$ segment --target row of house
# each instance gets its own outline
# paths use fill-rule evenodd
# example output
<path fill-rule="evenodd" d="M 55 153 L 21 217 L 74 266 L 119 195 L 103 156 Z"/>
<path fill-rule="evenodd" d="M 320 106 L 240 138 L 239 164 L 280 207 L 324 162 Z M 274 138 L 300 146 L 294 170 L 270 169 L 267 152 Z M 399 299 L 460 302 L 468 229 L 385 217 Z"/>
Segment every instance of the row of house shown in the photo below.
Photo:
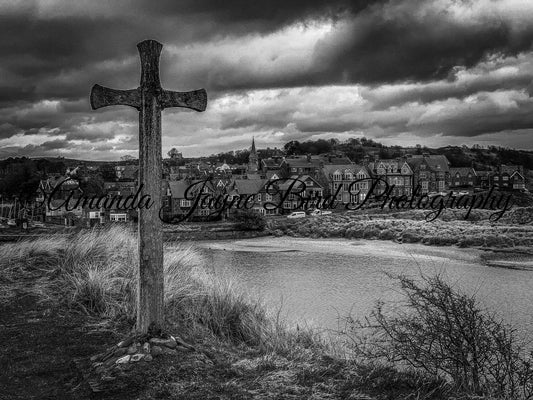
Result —
<path fill-rule="evenodd" d="M 492 170 L 476 170 L 473 168 L 450 168 L 450 187 L 455 188 L 475 188 L 486 189 L 490 187 L 494 187 L 503 190 L 524 190 L 526 187 L 526 178 L 522 166 L 516 165 L 500 165 Z"/>
<path fill-rule="evenodd" d="M 441 193 L 453 190 L 483 190 L 492 186 L 505 190 L 525 190 L 525 175 L 521 166 L 502 165 L 489 171 L 477 171 L 472 168 L 453 168 L 445 156 L 428 154 L 410 155 L 393 159 L 385 159 L 365 157 L 361 164 L 356 164 L 342 154 L 293 156 L 289 157 L 278 156 L 259 160 L 253 140 L 247 165 L 229 165 L 225 163 L 214 165 L 198 162 L 172 167 L 162 179 L 164 216 L 170 219 L 190 214 L 192 219 L 208 218 L 214 210 L 195 206 L 194 201 L 185 196 L 187 189 L 194 184 L 202 188 L 203 196 L 226 199 L 229 203 L 236 197 L 249 199 L 247 207 L 264 215 L 274 215 L 283 214 L 302 207 L 301 198 L 312 199 L 322 199 L 334 197 L 339 204 L 362 203 L 371 188 L 372 179 L 379 178 L 393 189 L 391 194 L 411 196 L 417 188 L 421 194 Z M 131 195 L 137 191 L 137 168 L 131 165 L 115 167 L 116 180 L 104 182 L 104 191 L 109 197 Z M 78 209 L 69 212 L 77 218 L 94 223 L 129 221 L 136 218 L 136 212 L 111 209 L 91 210 Z M 40 190 L 49 193 L 62 178 L 55 176 L 41 182 Z M 67 178 L 67 182 L 56 195 L 60 198 L 75 187 L 76 182 Z M 67 213 L 58 211 L 47 211 L 46 218 L 56 218 Z M 228 218 L 234 209 L 216 215 L 221 218 Z M 297 194 L 302 188 L 305 184 L 305 191 Z M 280 207 L 268 207 L 273 204 Z M 207 183 L 199 185 L 208 179 Z"/>

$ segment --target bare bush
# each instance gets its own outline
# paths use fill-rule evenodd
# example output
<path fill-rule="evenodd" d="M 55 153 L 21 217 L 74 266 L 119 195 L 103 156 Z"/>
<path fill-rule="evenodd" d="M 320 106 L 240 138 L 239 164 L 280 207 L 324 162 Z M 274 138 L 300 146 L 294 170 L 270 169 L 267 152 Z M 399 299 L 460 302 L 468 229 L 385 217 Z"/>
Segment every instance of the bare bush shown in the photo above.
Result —
<path fill-rule="evenodd" d="M 350 348 L 356 356 L 369 360 L 378 360 L 397 367 L 406 367 L 448 380 L 459 392 L 470 394 L 492 396 L 505 399 L 529 399 L 533 397 L 533 371 L 523 341 L 519 339 L 516 330 L 479 306 L 474 295 L 466 295 L 453 288 L 440 276 L 423 276 L 419 281 L 404 275 L 394 276 L 406 301 L 393 311 L 385 311 L 383 303 L 379 303 L 364 323 L 347 317 L 345 334 Z"/>

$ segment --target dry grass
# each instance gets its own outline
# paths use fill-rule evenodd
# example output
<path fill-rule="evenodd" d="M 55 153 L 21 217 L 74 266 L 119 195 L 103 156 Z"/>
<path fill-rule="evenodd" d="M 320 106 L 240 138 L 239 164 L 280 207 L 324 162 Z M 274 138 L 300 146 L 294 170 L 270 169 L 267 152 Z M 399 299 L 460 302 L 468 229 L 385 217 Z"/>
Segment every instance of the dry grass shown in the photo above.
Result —
<path fill-rule="evenodd" d="M 319 217 L 311 217 L 290 220 L 282 218 L 269 221 L 269 229 L 276 237 L 285 235 L 300 237 L 326 238 L 341 237 L 349 239 L 369 239 L 394 240 L 406 243 L 420 243 L 430 245 L 456 245 L 462 247 L 473 247 L 504 248 L 520 246 L 525 247 L 533 247 L 533 229 L 531 225 L 532 212 L 531 208 L 515 208 L 497 222 L 492 222 L 487 219 L 493 211 L 478 210 L 470 216 L 475 216 L 466 221 L 461 218 L 465 210 L 445 210 L 437 220 L 430 222 L 423 220 L 428 210 L 417 210 L 394 213 L 386 213 L 368 214 L 355 212 L 351 213 L 340 213 Z"/>
<path fill-rule="evenodd" d="M 399 371 L 390 366 L 365 361 L 358 363 L 332 355 L 334 351 L 317 330 L 307 327 L 294 329 L 280 318 L 281 312 L 271 313 L 260 300 L 247 293 L 228 275 L 219 276 L 207 269 L 200 253 L 189 245 L 176 244 L 166 249 L 164 258 L 166 315 L 171 328 L 189 338 L 230 355 L 218 372 L 214 377 L 216 390 L 227 384 L 227 374 L 231 372 L 243 379 L 231 381 L 242 386 L 237 392 L 250 394 L 251 387 L 273 394 L 265 398 L 286 398 L 289 394 L 300 393 L 300 398 L 339 398 L 371 398 L 428 399 L 463 398 L 449 385 L 437 378 L 411 372 Z M 107 318 L 126 318 L 134 322 L 135 310 L 137 241 L 133 232 L 122 226 L 114 226 L 107 230 L 84 231 L 70 236 L 49 236 L 33 241 L 5 245 L 1 247 L 3 256 L 0 260 L 0 280 L 7 282 L 24 277 L 31 277 L 35 294 L 53 303 L 74 311 Z M 173 379 L 183 379 L 182 375 L 172 378 L 176 371 L 173 367 L 160 373 L 157 384 L 166 390 L 173 387 Z M 0 289 L 0 298 L 7 299 L 5 295 Z M 371 393 L 373 397 L 365 397 L 364 393 Z"/>
<path fill-rule="evenodd" d="M 42 281 L 35 287 L 40 296 L 51 303 L 65 306 L 69 309 L 107 318 L 126 319 L 133 322 L 136 314 L 136 296 L 137 240 L 133 230 L 117 225 L 104 230 L 100 229 L 82 231 L 68 237 L 51 235 L 32 241 L 9 244 L 2 247 L 4 256 L 0 263 L 3 278 L 9 281 L 21 276 L 38 276 L 44 274 L 50 278 Z M 164 261 L 166 314 L 170 324 L 175 324 L 193 336 L 208 334 L 232 342 L 258 346 L 265 351 L 280 351 L 296 354 L 295 347 L 316 345 L 317 334 L 310 330 L 291 330 L 286 323 L 270 313 L 260 299 L 252 297 L 227 274 L 220 276 L 204 268 L 205 261 L 194 247 L 181 243 L 174 244 L 165 251 Z"/>

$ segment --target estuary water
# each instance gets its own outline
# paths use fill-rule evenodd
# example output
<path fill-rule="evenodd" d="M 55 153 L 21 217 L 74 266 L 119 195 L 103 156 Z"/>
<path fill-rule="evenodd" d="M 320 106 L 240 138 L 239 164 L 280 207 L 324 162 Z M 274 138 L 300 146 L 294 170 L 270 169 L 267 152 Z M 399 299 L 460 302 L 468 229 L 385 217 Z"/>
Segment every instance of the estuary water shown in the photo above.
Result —
<path fill-rule="evenodd" d="M 508 322 L 514 324 L 524 333 L 533 333 L 533 271 L 515 270 L 485 266 L 480 258 L 481 250 L 427 246 L 419 244 L 402 244 L 386 241 L 365 240 L 353 241 L 342 239 L 272 238 L 273 237 L 241 240 L 202 242 L 195 243 L 205 258 L 206 264 L 216 275 L 231 276 L 241 286 L 254 296 L 260 296 L 273 311 L 281 307 L 281 315 L 288 320 L 319 327 L 335 329 L 339 327 L 339 318 L 351 314 L 355 319 L 367 316 L 378 300 L 397 305 L 401 297 L 395 284 L 385 273 L 413 275 L 440 273 L 458 289 L 470 294 L 475 293 L 483 306 L 497 313 Z"/>

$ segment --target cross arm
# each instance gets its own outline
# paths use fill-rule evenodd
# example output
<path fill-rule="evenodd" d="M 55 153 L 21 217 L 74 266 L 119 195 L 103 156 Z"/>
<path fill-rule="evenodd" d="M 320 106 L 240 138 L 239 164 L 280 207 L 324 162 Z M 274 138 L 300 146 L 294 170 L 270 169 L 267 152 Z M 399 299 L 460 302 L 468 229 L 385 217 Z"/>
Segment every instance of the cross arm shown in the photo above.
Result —
<path fill-rule="evenodd" d="M 141 104 L 141 94 L 139 88 L 128 90 L 118 90 L 105 87 L 96 84 L 92 87 L 90 101 L 92 109 L 95 110 L 104 107 L 114 105 L 124 105 L 133 107 L 140 110 Z"/>
<path fill-rule="evenodd" d="M 161 106 L 164 108 L 179 107 L 183 107 L 192 109 L 198 111 L 205 111 L 207 104 L 207 92 L 203 89 L 187 92 L 179 92 L 164 90 L 162 91 L 161 100 Z"/>

